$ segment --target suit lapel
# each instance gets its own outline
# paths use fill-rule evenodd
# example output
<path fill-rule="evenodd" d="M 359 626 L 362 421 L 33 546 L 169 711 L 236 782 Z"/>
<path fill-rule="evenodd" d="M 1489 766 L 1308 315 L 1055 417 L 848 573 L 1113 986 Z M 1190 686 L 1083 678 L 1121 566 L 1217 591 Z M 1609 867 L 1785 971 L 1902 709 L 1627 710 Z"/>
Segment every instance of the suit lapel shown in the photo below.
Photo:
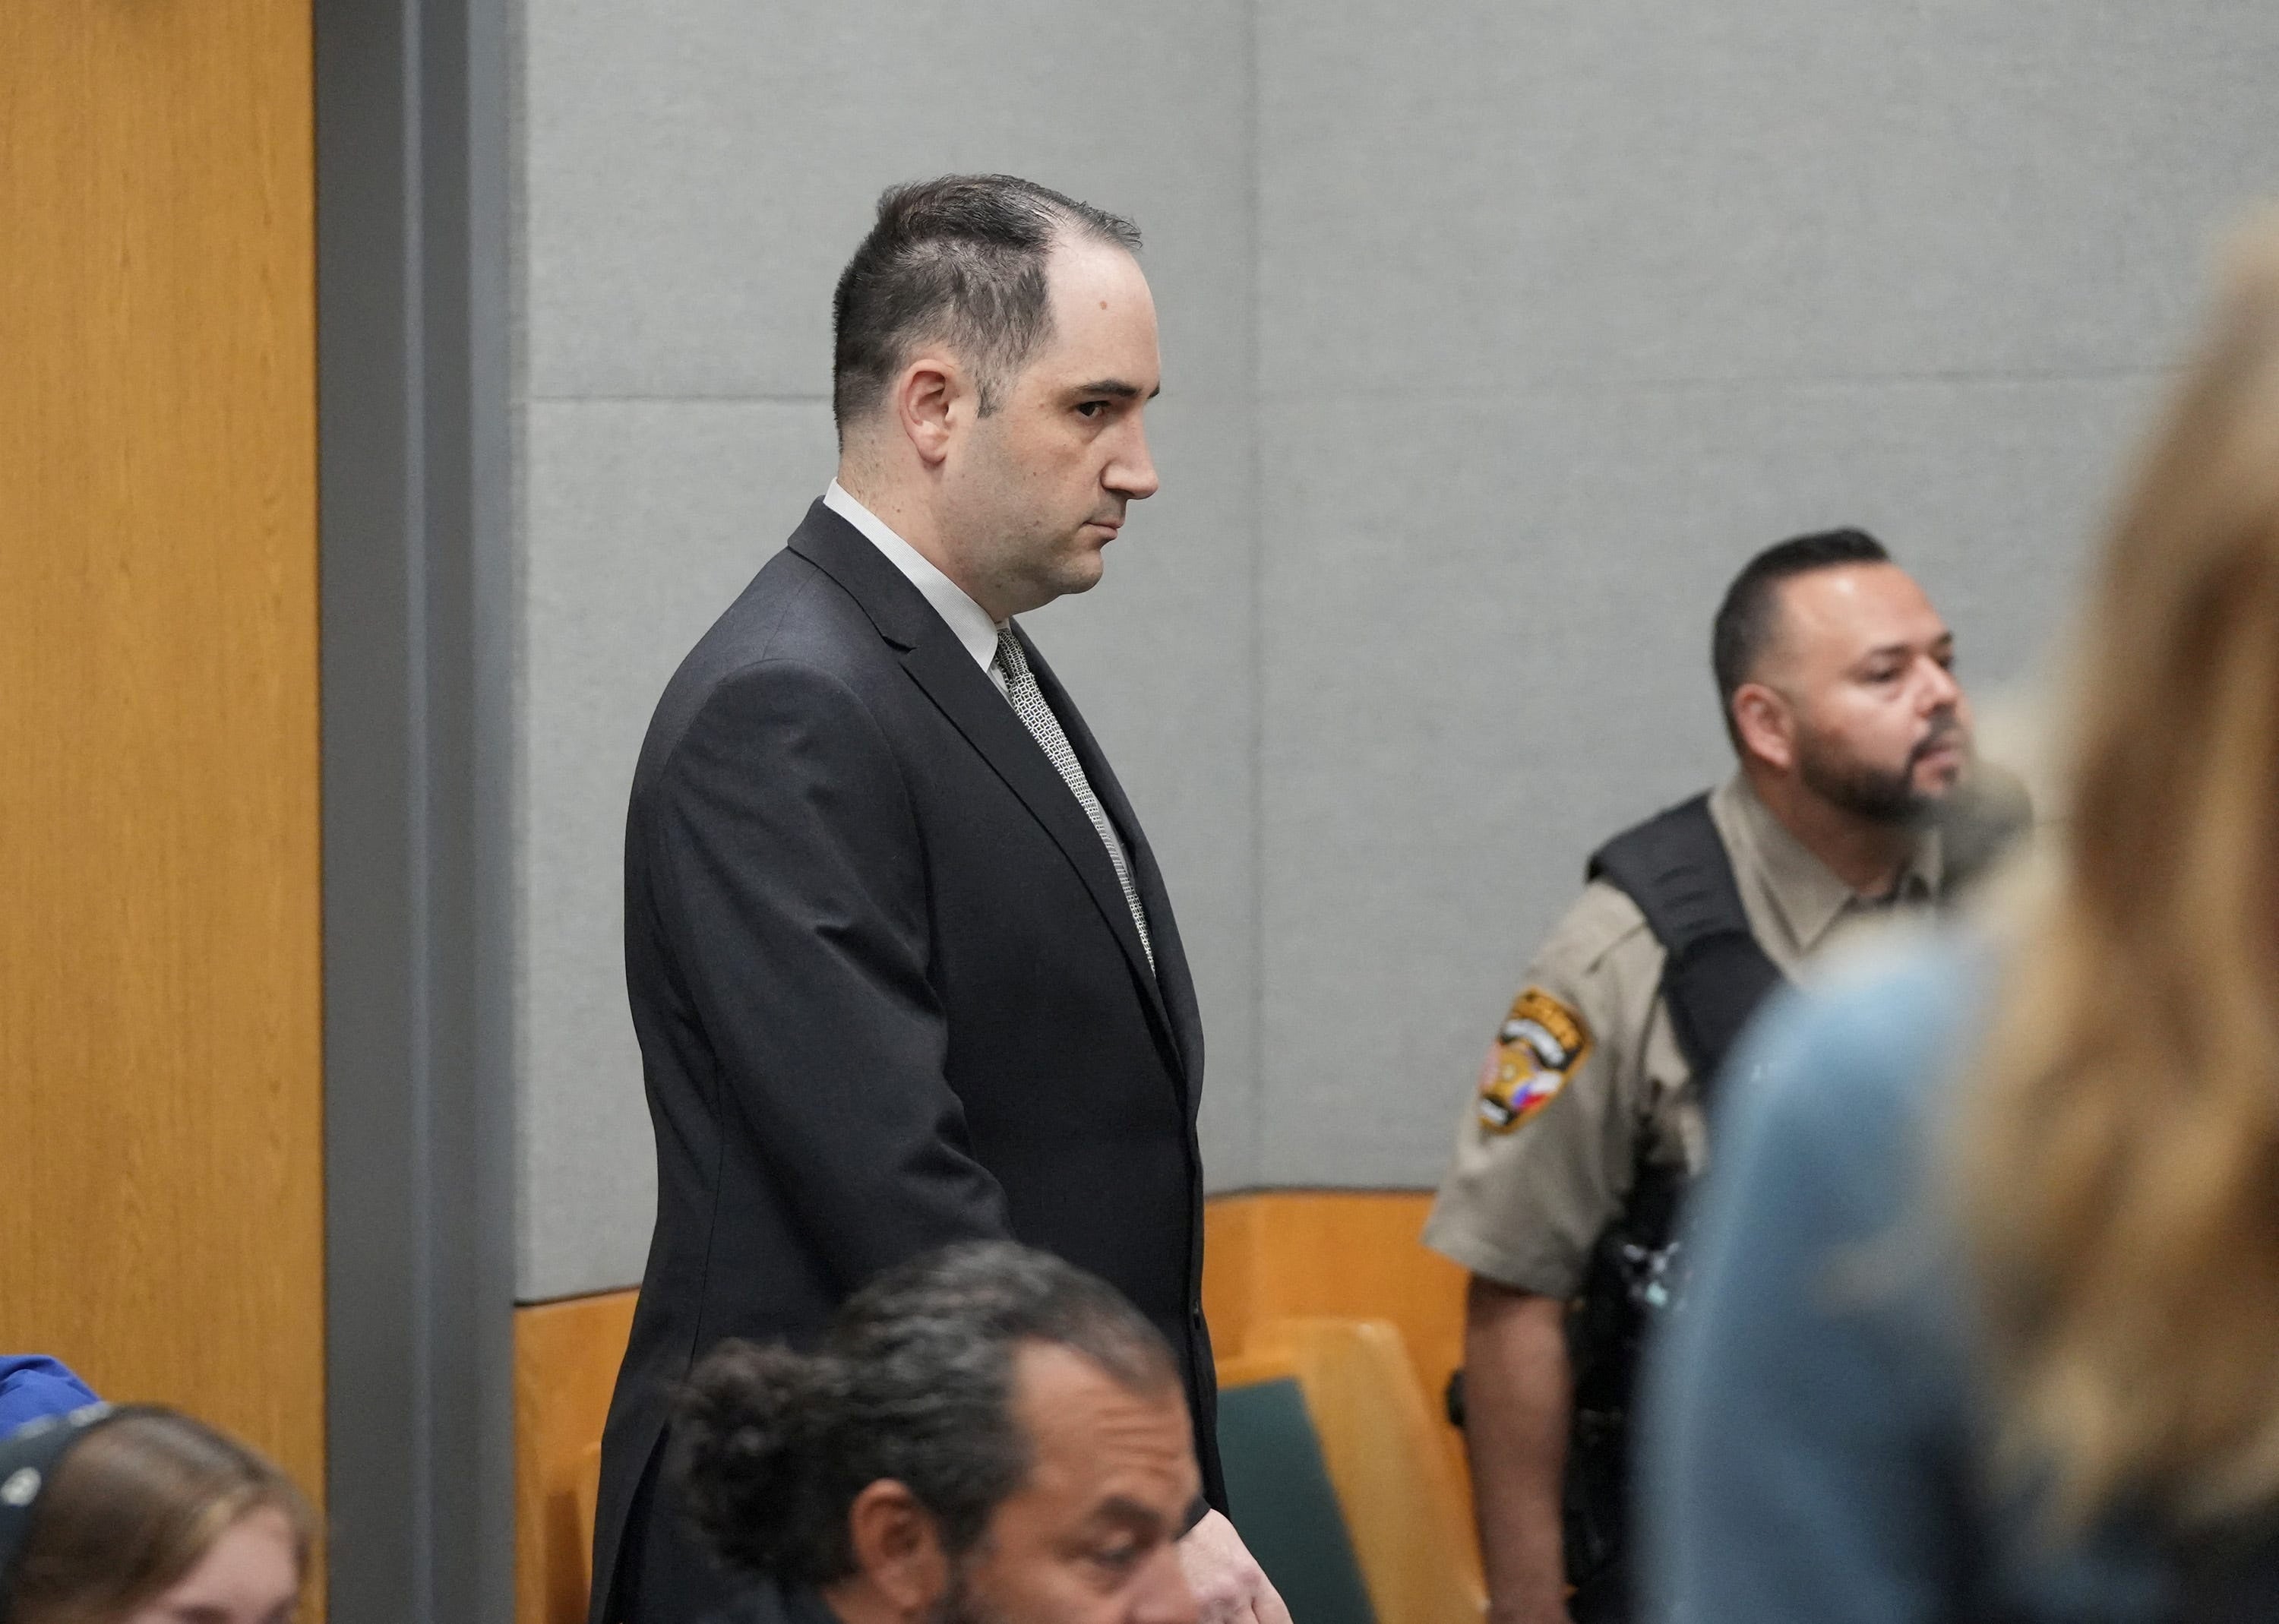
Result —
<path fill-rule="evenodd" d="M 790 540 L 790 547 L 829 574 L 856 600 L 884 637 L 901 649 L 904 668 L 1049 834 L 1075 869 L 1125 955 L 1148 1008 L 1185 1068 L 1189 1045 L 1172 1017 L 1100 837 L 1074 795 L 1003 695 L 923 596 L 862 534 L 818 502 Z M 1091 778 L 1096 766 L 1112 786 L 1093 740 L 1055 681 L 1047 694 Z M 1112 820 L 1131 831 L 1130 813 L 1118 788 L 1112 801 L 1101 795 Z M 1101 793 L 1101 778 L 1093 777 L 1095 793 Z"/>
<path fill-rule="evenodd" d="M 1095 828 L 1068 786 L 1000 691 L 937 617 L 938 635 L 925 637 L 903 655 L 906 669 L 1050 834 L 1083 881 L 1105 923 L 1116 937 L 1153 1013 L 1178 1045 L 1178 1038 L 1110 861 Z M 1055 708 L 1066 730 L 1069 718 Z"/>
<path fill-rule="evenodd" d="M 1185 1073 L 1191 1081 L 1201 1072 L 1201 1024 L 1192 978 L 1163 876 L 1135 815 L 1114 772 L 1075 705 L 1031 640 L 1016 626 L 1043 696 L 1060 719 L 1088 780 L 1124 843 L 1155 952 L 1155 981 L 1170 1018 Z"/>

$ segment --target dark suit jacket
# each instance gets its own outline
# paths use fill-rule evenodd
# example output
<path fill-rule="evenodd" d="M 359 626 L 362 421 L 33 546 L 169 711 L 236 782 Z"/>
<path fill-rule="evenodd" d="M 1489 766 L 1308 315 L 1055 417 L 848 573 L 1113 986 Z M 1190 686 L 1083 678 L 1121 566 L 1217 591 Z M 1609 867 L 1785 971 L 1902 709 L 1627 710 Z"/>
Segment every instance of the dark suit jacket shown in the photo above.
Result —
<path fill-rule="evenodd" d="M 1194 1124 L 1204 1055 L 1193 989 L 1160 871 L 1112 770 L 1045 661 L 1028 648 L 1037 678 L 1126 846 L 1156 954 L 1153 975 L 1108 855 L 1078 803 L 988 676 L 914 586 L 861 533 L 820 503 L 686 659 L 658 704 L 636 770 L 627 826 L 625 921 L 628 984 L 658 1153 L 658 1216 L 633 1329 L 605 1429 L 594 1567 L 598 1620 L 632 1523 L 674 1498 L 643 1488 L 666 1432 L 671 1389 L 722 1337 L 812 1339 L 848 1292 L 885 1267 L 957 1238 L 1008 1236 L 1055 1252 L 1115 1283 L 1163 1331 L 1182 1366 L 1208 1494 L 1220 1503 L 1211 1352 L 1201 1309 L 1201 1175 Z M 640 1624 L 678 1624 L 679 1613 L 645 1595 Z"/>

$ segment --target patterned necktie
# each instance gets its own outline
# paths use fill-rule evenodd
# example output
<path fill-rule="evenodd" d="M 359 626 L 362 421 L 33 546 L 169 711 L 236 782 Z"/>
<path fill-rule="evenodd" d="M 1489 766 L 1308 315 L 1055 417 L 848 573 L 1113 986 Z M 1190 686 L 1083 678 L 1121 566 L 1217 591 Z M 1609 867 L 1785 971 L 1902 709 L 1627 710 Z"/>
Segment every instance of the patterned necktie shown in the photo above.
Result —
<path fill-rule="evenodd" d="M 1151 937 L 1122 843 L 1092 788 L 1058 719 L 1046 701 L 1018 640 L 1009 627 L 999 631 L 994 664 L 1004 678 L 1008 700 L 1084 810 L 1102 841 L 1126 900 L 1152 970 L 1154 964 Z"/>

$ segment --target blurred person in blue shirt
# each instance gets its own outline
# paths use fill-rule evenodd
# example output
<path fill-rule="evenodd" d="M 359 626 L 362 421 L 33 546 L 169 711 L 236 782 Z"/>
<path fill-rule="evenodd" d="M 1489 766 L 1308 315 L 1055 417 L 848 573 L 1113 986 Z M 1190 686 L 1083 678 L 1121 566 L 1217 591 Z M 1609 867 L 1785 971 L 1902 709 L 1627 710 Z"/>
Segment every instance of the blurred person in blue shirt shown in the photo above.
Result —
<path fill-rule="evenodd" d="M 1983 942 L 1938 944 L 1777 1007 L 1736 1055 L 1719 1159 L 1694 1210 L 1689 1302 L 1658 1352 L 1650 1401 L 1645 1511 L 1660 1610 L 1684 1624 L 2279 1618 L 2279 220 L 2244 241 L 2211 333 L 2141 467 L 2101 564 L 2078 651 L 2070 816 L 2047 876 L 2022 888 Z"/>

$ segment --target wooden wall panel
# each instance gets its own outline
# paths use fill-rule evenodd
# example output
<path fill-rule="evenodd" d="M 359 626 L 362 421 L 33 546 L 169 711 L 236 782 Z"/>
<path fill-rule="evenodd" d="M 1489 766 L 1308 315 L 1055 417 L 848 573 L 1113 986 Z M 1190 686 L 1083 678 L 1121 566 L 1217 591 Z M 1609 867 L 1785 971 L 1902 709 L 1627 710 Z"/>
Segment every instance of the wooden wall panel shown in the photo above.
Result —
<path fill-rule="evenodd" d="M 592 1506 L 583 1486 L 595 1466 L 602 1423 L 630 1332 L 636 1292 L 626 1291 L 521 1307 L 516 1316 L 517 1624 L 574 1624 L 584 1619 L 590 1576 Z"/>
<path fill-rule="evenodd" d="M 1431 1204 L 1431 1191 L 1267 1191 L 1216 1199 L 1207 1207 L 1205 1307 L 1221 1360 L 1242 1352 L 1253 1327 L 1280 1319 L 1317 1317 L 1385 1320 L 1399 1328 L 1435 1413 L 1448 1375 L 1462 1362 L 1465 1271 L 1421 1245 L 1420 1236 Z"/>
<path fill-rule="evenodd" d="M 320 961 L 311 40 L 308 0 L 8 0 L 0 13 L 0 1347 L 58 1353 L 113 1398 L 171 1401 L 240 1433 L 278 1458 L 313 1496 L 323 1489 Z"/>
<path fill-rule="evenodd" d="M 1433 1199 L 1431 1191 L 1263 1191 L 1214 1200 L 1207 1209 L 1205 1306 L 1221 1364 L 1247 1352 L 1256 1328 L 1292 1318 L 1383 1320 L 1398 1328 L 1415 1368 L 1429 1415 L 1444 1417 L 1443 1395 L 1449 1375 L 1462 1364 L 1466 1271 L 1421 1245 L 1421 1233 Z M 1442 1423 L 1439 1433 L 1469 1520 L 1470 1478 L 1460 1433 Z"/>

